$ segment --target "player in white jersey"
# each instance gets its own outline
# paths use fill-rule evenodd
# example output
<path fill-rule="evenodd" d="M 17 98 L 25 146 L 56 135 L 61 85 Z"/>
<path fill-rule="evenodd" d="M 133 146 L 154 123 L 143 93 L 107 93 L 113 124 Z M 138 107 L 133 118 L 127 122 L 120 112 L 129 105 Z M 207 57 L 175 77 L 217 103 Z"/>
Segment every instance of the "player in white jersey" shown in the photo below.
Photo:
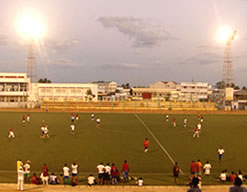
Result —
<path fill-rule="evenodd" d="M 41 134 L 40 138 L 44 138 L 45 136 L 45 127 L 43 125 L 41 128 Z"/>
<path fill-rule="evenodd" d="M 48 126 L 45 126 L 44 129 L 44 137 L 50 138 L 49 137 L 49 133 L 48 135 L 49 129 L 48 131 Z"/>
<path fill-rule="evenodd" d="M 93 112 L 91 115 L 91 120 L 94 120 L 95 116 L 95 114 Z"/>
<path fill-rule="evenodd" d="M 71 133 L 74 134 L 75 132 L 75 125 L 73 124 L 71 124 L 70 128 L 71 126 Z"/>
<path fill-rule="evenodd" d="M 167 113 L 166 118 L 167 123 L 169 120 L 169 115 Z"/>
<path fill-rule="evenodd" d="M 71 165 L 72 173 L 72 182 L 74 182 L 77 186 L 78 182 L 78 166 L 76 162 L 75 162 Z"/>
<path fill-rule="evenodd" d="M 197 128 L 198 126 L 198 131 L 201 132 L 202 125 L 200 124 L 202 123 L 198 123 Z"/>
<path fill-rule="evenodd" d="M 185 116 L 184 121 L 184 127 L 187 127 L 187 118 Z"/>
<path fill-rule="evenodd" d="M 104 181 L 106 185 L 108 185 L 110 181 L 111 172 L 111 168 L 109 163 L 107 163 L 107 165 L 105 167 Z"/>
<path fill-rule="evenodd" d="M 221 161 L 224 153 L 224 150 L 222 146 L 220 146 L 218 150 L 218 157 L 219 161 Z"/>
<path fill-rule="evenodd" d="M 96 123 L 97 125 L 95 126 L 100 127 L 100 122 L 101 122 L 100 118 L 98 118 L 96 119 Z"/>
<path fill-rule="evenodd" d="M 104 163 L 100 163 L 97 167 L 98 175 L 98 184 L 103 184 L 103 178 L 104 176 L 105 168 L 103 164 Z"/>
<path fill-rule="evenodd" d="M 15 137 L 12 127 L 9 132 L 9 137 L 8 135 L 9 139 L 11 138 L 14 138 Z"/>

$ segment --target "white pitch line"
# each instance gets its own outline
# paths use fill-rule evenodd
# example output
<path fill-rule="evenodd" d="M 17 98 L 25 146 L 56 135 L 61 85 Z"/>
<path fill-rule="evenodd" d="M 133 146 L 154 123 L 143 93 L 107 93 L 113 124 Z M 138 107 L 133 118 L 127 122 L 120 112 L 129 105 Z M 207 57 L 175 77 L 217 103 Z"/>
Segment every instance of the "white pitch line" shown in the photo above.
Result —
<path fill-rule="evenodd" d="M 142 124 L 154 139 L 162 150 L 166 155 L 172 163 L 174 166 L 175 162 L 174 160 L 164 147 L 162 145 L 156 137 L 145 123 L 140 118 L 136 113 L 135 115 L 136 117 Z M 180 173 L 183 174 L 184 174 L 182 170 L 180 168 Z"/>

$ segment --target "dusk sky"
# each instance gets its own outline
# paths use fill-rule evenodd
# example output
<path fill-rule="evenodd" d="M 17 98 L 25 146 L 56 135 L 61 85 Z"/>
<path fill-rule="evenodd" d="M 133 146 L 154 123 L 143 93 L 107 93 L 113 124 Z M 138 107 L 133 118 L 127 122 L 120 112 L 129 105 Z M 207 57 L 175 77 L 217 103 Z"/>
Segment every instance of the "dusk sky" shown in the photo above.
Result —
<path fill-rule="evenodd" d="M 214 84 L 222 79 L 224 48 L 225 44 L 216 40 L 217 32 L 220 26 L 227 25 L 238 31 L 239 39 L 232 42 L 232 56 L 235 80 L 236 84 L 242 86 L 247 84 L 247 0 L 145 0 L 22 0 L 1 0 L 0 13 L 0 72 L 26 72 L 27 42 L 17 31 L 16 23 L 20 14 L 30 11 L 39 16 L 45 27 L 45 32 L 37 46 L 37 72 L 38 78 L 46 77 L 54 82 L 88 82 L 100 80 L 113 80 L 120 84 L 129 82 L 132 86 L 141 85 L 148 85 L 155 82 L 172 80 L 178 82 L 195 80 Z"/>

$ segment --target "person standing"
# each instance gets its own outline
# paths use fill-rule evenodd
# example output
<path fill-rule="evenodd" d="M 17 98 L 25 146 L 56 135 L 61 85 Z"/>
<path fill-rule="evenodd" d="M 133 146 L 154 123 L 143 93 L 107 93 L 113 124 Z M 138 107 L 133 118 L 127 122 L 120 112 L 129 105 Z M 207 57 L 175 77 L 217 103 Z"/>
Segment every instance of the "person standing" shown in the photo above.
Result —
<path fill-rule="evenodd" d="M 23 165 L 23 163 L 21 159 L 18 159 L 17 164 L 17 171 L 19 171 L 20 167 L 24 166 Z"/>
<path fill-rule="evenodd" d="M 9 134 L 8 138 L 11 139 L 9 138 L 14 138 L 15 137 L 14 132 L 12 127 L 9 132 Z"/>
<path fill-rule="evenodd" d="M 178 180 L 179 182 L 179 173 L 180 169 L 177 162 L 175 162 L 175 165 L 173 167 L 173 174 L 175 183 L 177 183 Z"/>
<path fill-rule="evenodd" d="M 29 183 L 30 181 L 31 175 L 30 177 L 30 173 L 31 165 L 30 167 L 31 161 L 29 160 L 28 159 L 23 167 L 24 169 L 24 174 L 25 172 L 24 177 L 25 183 Z"/>
<path fill-rule="evenodd" d="M 93 112 L 91 115 L 91 120 L 93 121 L 95 117 L 95 114 Z"/>
<path fill-rule="evenodd" d="M 190 169 L 191 175 L 195 175 L 197 166 L 197 162 L 196 164 L 194 161 L 193 159 L 190 167 Z"/>
<path fill-rule="evenodd" d="M 201 171 L 202 165 L 200 160 L 198 160 L 197 163 L 197 175 L 200 176 L 201 176 Z"/>
<path fill-rule="evenodd" d="M 27 122 L 30 122 L 30 114 L 28 112 L 27 116 L 26 120 L 27 118 Z"/>
<path fill-rule="evenodd" d="M 65 186 L 67 184 L 69 184 L 69 170 L 70 170 L 65 162 L 63 169 L 64 181 Z"/>
<path fill-rule="evenodd" d="M 184 119 L 184 127 L 187 127 L 187 121 L 188 121 L 186 117 Z"/>
<path fill-rule="evenodd" d="M 166 118 L 166 122 L 169 122 L 169 115 L 167 113 Z"/>
<path fill-rule="evenodd" d="M 108 185 L 110 181 L 111 172 L 111 168 L 109 163 L 107 163 L 107 165 L 105 167 L 104 184 Z"/>
<path fill-rule="evenodd" d="M 196 124 L 194 135 L 193 133 L 193 138 L 198 137 L 199 139 L 199 130 L 197 125 Z"/>
<path fill-rule="evenodd" d="M 218 150 L 218 157 L 219 161 L 221 161 L 224 153 L 224 150 L 222 146 L 220 146 Z"/>
<path fill-rule="evenodd" d="M 45 162 L 42 169 L 42 175 L 43 177 L 42 182 L 43 180 L 43 185 L 46 185 L 44 184 L 48 185 L 49 175 L 48 170 L 49 172 L 49 170 Z"/>
<path fill-rule="evenodd" d="M 176 127 L 176 118 L 173 118 L 173 127 Z"/>
<path fill-rule="evenodd" d="M 100 122 L 101 122 L 100 118 L 97 118 L 96 121 L 96 127 L 100 128 L 98 127 L 100 127 Z"/>
<path fill-rule="evenodd" d="M 148 152 L 149 148 L 149 141 L 147 137 L 144 142 L 144 152 Z"/>
<path fill-rule="evenodd" d="M 17 190 L 19 190 L 23 191 L 24 189 L 24 171 L 22 166 L 20 166 L 18 172 L 18 177 Z"/>
<path fill-rule="evenodd" d="M 74 182 L 77 186 L 78 184 L 78 166 L 76 162 L 75 162 L 71 165 L 72 171 L 72 182 Z"/>
<path fill-rule="evenodd" d="M 117 184 L 117 180 L 118 172 L 117 168 L 113 162 L 112 164 L 111 171 L 112 178 L 112 182 L 113 186 L 115 184 Z"/>
<path fill-rule="evenodd" d="M 204 170 L 204 174 L 207 176 L 211 175 L 210 174 L 210 172 L 212 167 L 210 163 L 209 162 L 208 160 L 205 165 L 204 163 L 203 170 Z"/>
<path fill-rule="evenodd" d="M 105 169 L 105 168 L 102 162 L 97 166 L 98 178 L 98 184 L 103 184 L 103 180 Z"/>
<path fill-rule="evenodd" d="M 124 180 L 124 182 L 128 182 L 128 176 L 129 170 L 129 166 L 126 159 L 125 161 L 124 159 L 124 163 L 122 167 L 123 174 Z"/>

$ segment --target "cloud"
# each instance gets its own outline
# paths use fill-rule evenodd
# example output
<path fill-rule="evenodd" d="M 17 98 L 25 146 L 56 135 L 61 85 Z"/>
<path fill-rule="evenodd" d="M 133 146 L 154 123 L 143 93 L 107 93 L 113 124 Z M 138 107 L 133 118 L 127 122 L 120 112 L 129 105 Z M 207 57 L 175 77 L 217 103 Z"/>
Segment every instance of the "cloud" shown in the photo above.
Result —
<path fill-rule="evenodd" d="M 141 68 L 142 67 L 138 64 L 130 63 L 122 63 L 120 64 L 106 64 L 100 65 L 100 68 L 106 70 L 117 70 L 115 69 L 120 70 L 136 70 Z"/>
<path fill-rule="evenodd" d="M 4 46 L 9 44 L 8 40 L 9 42 L 8 36 L 4 34 L 0 34 L 0 46 L 3 45 L 4 45 Z"/>
<path fill-rule="evenodd" d="M 172 40 L 176 39 L 162 26 L 157 25 L 153 25 L 149 23 L 142 19 L 133 17 L 110 17 L 105 16 L 99 18 L 98 21 L 102 23 L 105 28 L 115 28 L 121 33 L 122 33 L 127 36 L 134 41 L 133 43 L 133 47 L 139 48 L 144 47 L 153 47 L 161 45 L 164 41 Z"/>
<path fill-rule="evenodd" d="M 45 42 L 45 46 L 48 48 L 49 48 L 54 52 L 63 52 L 75 47 L 78 45 L 79 41 L 75 39 L 69 40 L 59 39 L 55 40 L 57 39 L 50 39 Z"/>

